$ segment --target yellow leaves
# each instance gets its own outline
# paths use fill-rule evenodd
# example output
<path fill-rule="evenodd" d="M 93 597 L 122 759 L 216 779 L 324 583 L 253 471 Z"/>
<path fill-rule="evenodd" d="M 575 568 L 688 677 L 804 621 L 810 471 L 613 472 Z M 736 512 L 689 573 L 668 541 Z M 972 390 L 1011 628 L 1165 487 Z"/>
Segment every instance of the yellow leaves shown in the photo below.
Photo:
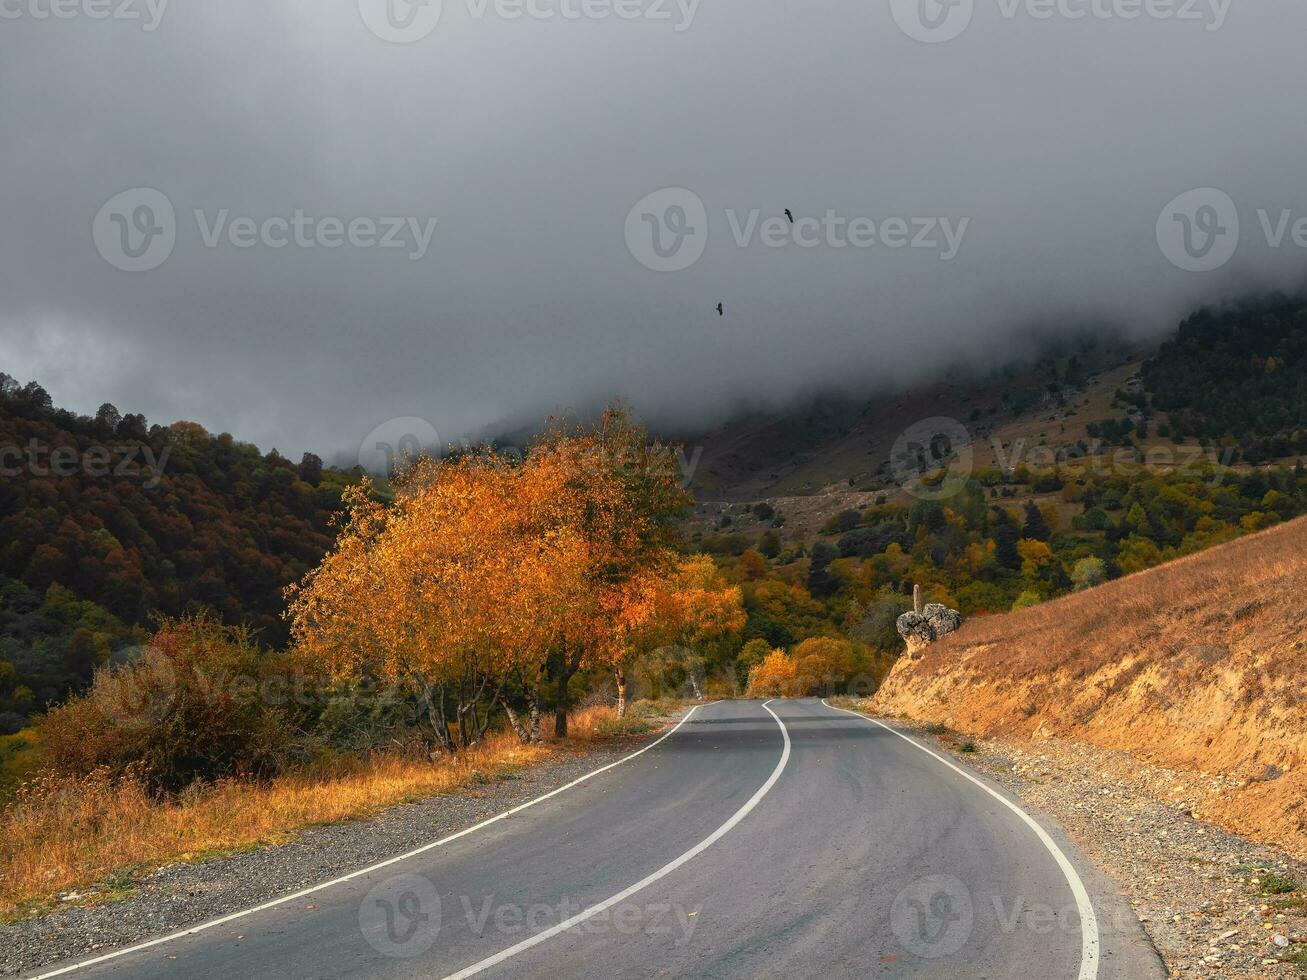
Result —
<path fill-rule="evenodd" d="M 565 529 L 537 535 L 527 472 L 487 454 L 452 462 L 419 461 L 397 484 L 395 502 L 389 509 L 379 506 L 362 489 L 348 500 L 349 516 L 335 549 L 291 594 L 292 631 L 299 645 L 318 653 L 339 672 L 365 664 L 393 677 L 420 672 L 429 679 L 464 670 L 503 669 L 514 657 L 540 653 L 553 638 L 561 613 L 582 579 L 579 538 Z"/>
<path fill-rule="evenodd" d="M 666 448 L 656 445 L 618 409 L 592 427 L 566 431 L 555 425 L 519 465 L 486 452 L 451 461 L 420 460 L 395 482 L 392 506 L 377 503 L 367 483 L 346 493 L 347 514 L 334 550 L 299 585 L 288 590 L 293 635 L 300 647 L 343 674 L 363 666 L 390 676 L 420 674 L 433 683 L 452 675 L 500 676 L 515 668 L 540 670 L 550 653 L 564 648 L 575 664 L 616 662 L 636 646 L 740 628 L 744 619 L 739 590 L 727 588 L 709 558 L 676 564 L 676 519 L 687 501 Z"/>
<path fill-rule="evenodd" d="M 1017 551 L 1023 561 L 1022 569 L 1024 574 L 1028 576 L 1036 576 L 1042 568 L 1052 561 L 1052 553 L 1050 547 L 1042 541 L 1031 539 L 1023 539 L 1018 542 Z"/>
<path fill-rule="evenodd" d="M 747 694 L 750 697 L 799 697 L 804 693 L 803 682 L 799 677 L 798 664 L 782 650 L 776 649 L 766 656 L 764 662 L 750 670 Z"/>

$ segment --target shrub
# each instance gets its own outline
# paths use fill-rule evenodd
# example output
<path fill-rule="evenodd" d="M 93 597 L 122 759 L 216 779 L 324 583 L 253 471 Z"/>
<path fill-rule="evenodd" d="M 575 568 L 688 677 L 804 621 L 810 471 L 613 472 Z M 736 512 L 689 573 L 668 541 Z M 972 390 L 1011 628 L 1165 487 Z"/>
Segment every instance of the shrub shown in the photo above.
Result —
<path fill-rule="evenodd" d="M 286 656 L 261 652 L 245 628 L 224 626 L 206 615 L 163 623 L 150 644 L 132 663 L 98 670 L 90 691 L 49 712 L 37 725 L 43 756 L 58 772 L 84 776 L 99 769 L 118 777 L 132 769 L 155 790 L 177 791 L 193 782 L 230 776 L 267 777 L 283 769 L 300 746 L 297 734 L 305 711 L 291 695 L 290 673 Z"/>
<path fill-rule="evenodd" d="M 858 527 L 862 519 L 862 515 L 858 510 L 847 509 L 838 513 L 827 520 L 821 529 L 821 533 L 831 535 L 843 533 Z"/>
<path fill-rule="evenodd" d="M 843 687 L 857 671 L 853 646 L 848 641 L 829 637 L 814 637 L 803 641 L 794 648 L 792 657 L 796 665 L 796 682 L 801 694 L 829 693 L 838 686 Z"/>
<path fill-rule="evenodd" d="M 1079 560 L 1074 567 L 1071 574 L 1071 579 L 1077 591 L 1094 587 L 1103 583 L 1107 579 L 1106 566 L 1101 559 L 1094 557 L 1087 557 Z"/>
<path fill-rule="evenodd" d="M 798 665 L 780 649 L 772 651 L 761 664 L 750 670 L 747 696 L 751 698 L 796 697 L 804 695 L 803 684 L 798 675 Z"/>

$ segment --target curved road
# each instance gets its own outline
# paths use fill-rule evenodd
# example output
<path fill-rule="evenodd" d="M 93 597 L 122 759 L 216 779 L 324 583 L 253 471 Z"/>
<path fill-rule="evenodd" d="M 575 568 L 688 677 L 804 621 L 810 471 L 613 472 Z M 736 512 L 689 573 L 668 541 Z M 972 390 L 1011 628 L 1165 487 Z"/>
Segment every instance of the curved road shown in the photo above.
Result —
<path fill-rule="evenodd" d="M 442 844 L 296 897 L 146 946 L 42 974 L 87 978 L 185 978 L 684 977 L 1030 978 L 1080 980 L 1166 976 L 1130 911 L 1044 817 L 1023 810 L 1001 791 L 889 727 L 813 700 L 727 701 L 696 708 L 673 732 L 616 766 Z"/>

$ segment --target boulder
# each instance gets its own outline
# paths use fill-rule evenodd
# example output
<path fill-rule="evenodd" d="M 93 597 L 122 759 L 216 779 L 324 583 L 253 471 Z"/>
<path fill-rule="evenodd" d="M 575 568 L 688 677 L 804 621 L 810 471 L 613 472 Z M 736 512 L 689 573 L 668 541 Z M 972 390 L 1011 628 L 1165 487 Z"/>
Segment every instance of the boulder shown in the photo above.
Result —
<path fill-rule="evenodd" d="M 921 614 L 914 611 L 905 613 L 899 617 L 896 624 L 898 632 L 907 645 L 907 651 L 910 656 L 915 655 L 931 643 L 948 634 L 955 631 L 961 626 L 962 618 L 961 613 L 938 603 L 929 603 L 924 606 Z"/>
<path fill-rule="evenodd" d="M 938 603 L 929 603 L 924 606 L 923 614 L 935 631 L 937 638 L 941 637 L 957 630 L 962 625 L 962 617 L 959 611 L 947 607 Z"/>

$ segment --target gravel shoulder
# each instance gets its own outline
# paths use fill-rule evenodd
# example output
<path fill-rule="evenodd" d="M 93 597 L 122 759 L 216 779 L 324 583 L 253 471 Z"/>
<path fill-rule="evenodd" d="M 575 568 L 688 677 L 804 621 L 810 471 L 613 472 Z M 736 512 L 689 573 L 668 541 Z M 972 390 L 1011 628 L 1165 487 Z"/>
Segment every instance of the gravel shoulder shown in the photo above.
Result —
<path fill-rule="evenodd" d="M 100 954 L 265 902 L 400 854 L 482 821 L 553 790 L 626 755 L 659 735 L 659 731 L 589 748 L 486 785 L 395 807 L 372 819 L 302 830 L 293 842 L 208 861 L 167 866 L 140 881 L 115 900 L 96 905 L 66 907 L 50 914 L 0 927 L 0 977 L 28 976 L 43 966 L 72 958 Z"/>
<path fill-rule="evenodd" d="M 1203 800 L 1230 788 L 1227 778 L 1151 766 L 1125 754 L 1059 739 L 1029 743 L 998 739 L 969 739 L 932 729 L 915 733 L 949 751 L 950 756 L 971 765 L 1031 805 L 1059 820 L 1080 850 L 1116 883 L 1122 896 L 1129 902 L 1173 977 L 1307 978 L 1307 865 L 1269 847 L 1243 839 L 1195 819 L 1192 814 Z M 1293 884 L 1295 890 L 1272 894 Z"/>

